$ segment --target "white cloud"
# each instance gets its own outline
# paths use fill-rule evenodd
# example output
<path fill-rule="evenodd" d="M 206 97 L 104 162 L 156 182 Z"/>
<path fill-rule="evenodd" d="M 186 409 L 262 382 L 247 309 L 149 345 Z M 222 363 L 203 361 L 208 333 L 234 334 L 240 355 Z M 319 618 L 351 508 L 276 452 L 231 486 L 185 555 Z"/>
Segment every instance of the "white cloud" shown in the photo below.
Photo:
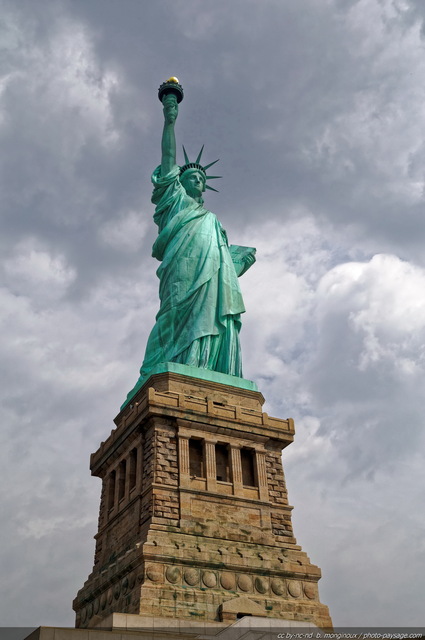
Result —
<path fill-rule="evenodd" d="M 9 111 L 8 122 L 23 115 L 29 101 L 37 108 L 25 113 L 26 118 L 36 120 L 39 128 L 31 130 L 31 136 L 35 135 L 52 148 L 59 141 L 65 142 L 64 136 L 54 137 L 61 118 L 67 117 L 60 124 L 68 124 L 68 137 L 61 151 L 73 157 L 77 149 L 84 141 L 88 127 L 91 134 L 97 135 L 102 144 L 108 145 L 117 141 L 119 133 L 114 129 L 110 101 L 111 96 L 118 86 L 118 77 L 110 70 L 102 70 L 94 55 L 92 37 L 87 28 L 81 23 L 52 8 L 50 15 L 54 27 L 49 31 L 45 40 L 38 39 L 36 21 L 23 20 L 18 12 L 10 11 L 3 24 L 6 59 L 5 68 L 2 76 L 3 90 L 1 108 L 6 111 L 10 106 L 12 96 L 20 95 L 25 100 L 18 112 Z M 39 134 L 50 128 L 51 135 L 47 138 Z"/>
<path fill-rule="evenodd" d="M 314 346 L 316 338 L 315 314 L 317 287 L 320 280 L 347 251 L 340 239 L 330 228 L 318 225 L 308 211 L 295 211 L 292 219 L 285 223 L 264 222 L 248 228 L 238 240 L 247 245 L 257 245 L 257 263 L 241 278 L 241 285 L 245 300 L 247 312 L 243 317 L 242 339 L 245 376 L 255 377 L 260 384 L 267 384 L 267 401 L 283 406 L 284 410 L 293 410 L 293 405 L 308 408 L 309 400 L 303 378 L 310 351 Z"/>
<path fill-rule="evenodd" d="M 141 247 L 151 222 L 150 216 L 136 211 L 130 211 L 118 215 L 116 220 L 109 221 L 99 228 L 99 234 L 102 241 L 106 244 L 117 249 L 122 249 L 133 252 L 138 251 Z"/>
<path fill-rule="evenodd" d="M 0 137 L 3 147 L 1 182 L 3 215 L 6 222 L 10 220 L 25 233 L 25 227 L 30 228 L 31 236 L 40 234 L 40 226 L 48 222 L 53 229 L 62 225 L 73 229 L 95 217 L 103 194 L 94 181 L 89 178 L 86 157 L 100 152 L 110 159 L 120 152 L 121 134 L 114 115 L 113 100 L 121 85 L 117 73 L 101 64 L 95 55 L 93 34 L 87 26 L 66 14 L 60 4 L 45 6 L 38 16 L 36 6 L 28 15 L 18 6 L 4 8 L 5 43 L 0 78 L 3 88 L 0 97 Z"/>
<path fill-rule="evenodd" d="M 34 517 L 25 520 L 17 530 L 17 534 L 24 539 L 29 539 L 36 540 L 47 536 L 51 536 L 55 534 L 59 534 L 65 530 L 80 529 L 88 524 L 92 524 L 93 519 L 91 516 L 84 519 L 73 520 L 69 518 L 69 514 L 65 513 L 64 515 L 57 517 L 50 517 L 46 518 Z"/>
<path fill-rule="evenodd" d="M 19 295 L 28 295 L 40 304 L 40 298 L 44 301 L 58 298 L 65 294 L 68 288 L 76 278 L 76 270 L 67 264 L 65 257 L 61 254 L 53 255 L 41 247 L 40 242 L 33 238 L 29 238 L 18 243 L 11 254 L 4 262 L 4 271 L 10 287 Z"/>
<path fill-rule="evenodd" d="M 424 86 L 425 68 L 420 21 L 404 22 L 409 7 L 405 2 L 360 0 L 352 5 L 344 15 L 344 25 L 352 48 L 351 62 L 355 64 L 354 71 L 343 80 L 351 94 L 351 100 L 335 106 L 335 110 L 311 144 L 304 147 L 306 158 L 320 164 L 334 182 L 351 174 L 353 179 L 360 180 L 358 191 L 365 187 L 364 181 L 369 181 L 372 174 L 374 184 L 369 184 L 368 189 L 375 190 L 375 195 L 391 195 L 406 204 L 422 201 L 424 193 L 425 161 L 425 137 L 424 133 L 425 115 L 425 90 Z"/>
<path fill-rule="evenodd" d="M 413 374 L 423 375 L 425 367 L 425 300 L 423 294 L 425 283 L 425 270 L 390 255 L 376 255 L 368 263 L 348 263 L 336 267 L 326 274 L 319 284 L 317 311 L 322 333 L 332 339 L 328 328 L 342 327 L 343 335 L 338 330 L 334 335 L 346 345 L 351 345 L 356 352 L 352 351 L 349 365 L 359 376 L 369 370 L 380 371 L 401 380 L 407 379 Z M 335 349 L 338 345 L 329 343 L 327 349 Z M 321 357 L 327 360 L 327 355 L 323 353 Z"/>

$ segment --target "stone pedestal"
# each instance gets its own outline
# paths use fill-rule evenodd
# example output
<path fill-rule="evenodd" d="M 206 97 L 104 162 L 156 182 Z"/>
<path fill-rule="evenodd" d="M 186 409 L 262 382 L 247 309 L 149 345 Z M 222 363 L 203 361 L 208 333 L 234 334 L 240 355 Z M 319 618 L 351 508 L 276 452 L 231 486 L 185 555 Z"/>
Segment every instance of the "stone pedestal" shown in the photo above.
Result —
<path fill-rule="evenodd" d="M 280 451 L 294 440 L 294 421 L 272 418 L 262 411 L 263 397 L 253 385 L 232 377 L 208 372 L 207 379 L 194 378 L 190 367 L 173 365 L 153 375 L 115 419 L 116 428 L 91 458 L 91 473 L 103 479 L 94 568 L 73 603 L 77 628 L 101 628 L 109 615 L 119 613 L 216 625 L 231 624 L 245 615 L 301 622 L 329 629 L 332 625 L 327 607 L 320 603 L 317 584 L 321 574 L 297 544 L 293 534 Z"/>

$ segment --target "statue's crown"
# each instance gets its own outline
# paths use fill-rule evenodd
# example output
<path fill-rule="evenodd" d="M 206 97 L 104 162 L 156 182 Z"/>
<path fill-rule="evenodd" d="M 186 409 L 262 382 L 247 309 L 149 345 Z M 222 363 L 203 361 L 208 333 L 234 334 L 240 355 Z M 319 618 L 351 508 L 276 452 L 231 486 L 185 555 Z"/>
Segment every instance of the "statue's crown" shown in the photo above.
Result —
<path fill-rule="evenodd" d="M 205 176 L 205 180 L 216 179 L 221 178 L 221 176 L 209 176 L 206 174 L 206 170 L 217 162 L 218 162 L 218 159 L 209 164 L 204 166 L 199 163 L 201 159 L 204 147 L 203 145 L 195 161 L 193 162 L 190 161 L 185 149 L 183 145 L 183 151 L 185 160 L 185 164 L 180 168 L 180 177 L 186 171 L 190 169 L 194 169 L 200 171 Z M 213 188 L 206 184 L 205 187 L 210 190 L 217 191 L 219 190 Z"/>

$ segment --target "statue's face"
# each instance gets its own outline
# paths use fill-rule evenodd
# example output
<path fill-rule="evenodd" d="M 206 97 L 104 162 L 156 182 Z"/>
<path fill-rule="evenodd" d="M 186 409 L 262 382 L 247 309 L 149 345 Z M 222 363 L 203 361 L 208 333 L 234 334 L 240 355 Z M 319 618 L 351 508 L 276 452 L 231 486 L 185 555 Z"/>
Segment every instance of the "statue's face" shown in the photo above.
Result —
<path fill-rule="evenodd" d="M 196 170 L 186 170 L 181 178 L 181 182 L 188 195 L 194 198 L 199 198 L 205 190 L 205 179 L 203 175 L 200 171 Z"/>

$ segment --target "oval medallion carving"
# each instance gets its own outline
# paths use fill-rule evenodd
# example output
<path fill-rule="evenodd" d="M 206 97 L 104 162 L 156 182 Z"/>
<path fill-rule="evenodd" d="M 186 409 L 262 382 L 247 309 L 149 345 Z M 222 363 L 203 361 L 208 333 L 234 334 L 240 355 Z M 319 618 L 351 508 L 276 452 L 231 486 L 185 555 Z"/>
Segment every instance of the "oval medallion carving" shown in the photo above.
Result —
<path fill-rule="evenodd" d="M 94 602 L 93 607 L 93 611 L 95 615 L 98 613 L 100 605 L 98 597 Z"/>
<path fill-rule="evenodd" d="M 163 576 L 163 565 L 159 565 L 155 564 L 156 565 L 149 565 L 146 569 L 146 576 L 153 582 L 158 582 L 162 580 Z"/>
<path fill-rule="evenodd" d="M 136 579 L 135 573 L 134 572 L 130 574 L 128 579 L 129 581 L 129 588 L 132 589 L 133 589 L 135 585 Z"/>
<path fill-rule="evenodd" d="M 302 592 L 300 583 L 295 581 L 290 581 L 288 584 L 288 591 L 291 596 L 295 598 L 301 597 L 300 596 Z"/>
<path fill-rule="evenodd" d="M 189 568 L 185 570 L 184 574 L 184 578 L 187 584 L 191 586 L 195 586 L 199 581 L 199 574 L 197 570 L 193 568 Z"/>
<path fill-rule="evenodd" d="M 84 624 L 87 618 L 87 609 L 85 608 L 84 607 L 81 611 L 80 616 L 81 614 L 81 622 Z"/>
<path fill-rule="evenodd" d="M 252 589 L 252 581 L 250 577 L 250 576 L 243 574 L 239 576 L 238 581 L 238 585 L 241 590 L 245 592 L 251 591 Z"/>
<path fill-rule="evenodd" d="M 205 586 L 211 588 L 215 587 L 217 583 L 217 579 L 215 573 L 214 573 L 210 571 L 205 571 L 202 576 L 202 580 Z"/>
<path fill-rule="evenodd" d="M 129 582 L 127 577 L 125 577 L 122 581 L 121 586 L 121 590 L 122 594 L 123 594 L 127 593 L 129 585 Z"/>
<path fill-rule="evenodd" d="M 113 599 L 113 595 L 112 588 L 110 588 L 107 593 L 107 600 L 108 604 L 111 604 Z"/>
<path fill-rule="evenodd" d="M 179 568 L 177 567 L 168 566 L 165 574 L 168 581 L 173 584 L 177 583 L 180 579 L 181 573 Z"/>
<path fill-rule="evenodd" d="M 93 615 L 93 603 L 90 603 L 87 608 L 87 616 L 90 620 Z"/>
<path fill-rule="evenodd" d="M 119 599 L 121 590 L 120 584 L 116 584 L 113 591 L 114 598 L 117 600 Z"/>
<path fill-rule="evenodd" d="M 285 586 L 281 579 L 273 579 L 271 583 L 271 588 L 274 593 L 279 596 L 283 594 L 285 590 Z"/>
<path fill-rule="evenodd" d="M 106 606 L 106 599 L 107 601 L 106 593 L 103 593 L 101 597 L 100 606 L 102 610 L 104 610 Z"/>
<path fill-rule="evenodd" d="M 305 583 L 304 588 L 304 592 L 307 598 L 312 599 L 314 599 L 316 594 L 316 592 L 315 585 L 311 583 Z"/>
<path fill-rule="evenodd" d="M 227 590 L 234 590 L 236 586 L 236 583 L 234 574 L 226 572 L 225 572 L 221 574 L 220 579 L 220 583 L 223 588 Z"/>
<path fill-rule="evenodd" d="M 262 594 L 266 593 L 268 589 L 268 584 L 266 579 L 261 577 L 256 577 L 255 582 L 255 587 L 258 592 Z"/>

